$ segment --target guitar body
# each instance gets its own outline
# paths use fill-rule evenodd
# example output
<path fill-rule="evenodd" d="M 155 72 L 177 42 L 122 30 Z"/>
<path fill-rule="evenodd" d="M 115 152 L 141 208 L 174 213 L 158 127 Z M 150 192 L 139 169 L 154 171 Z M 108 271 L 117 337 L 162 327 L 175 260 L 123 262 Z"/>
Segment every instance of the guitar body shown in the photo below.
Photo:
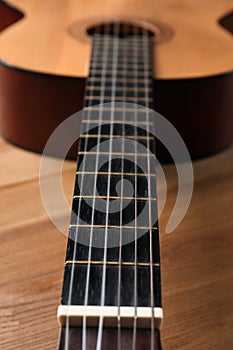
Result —
<path fill-rule="evenodd" d="M 232 72 L 233 52 L 233 42 L 230 30 L 220 26 L 219 20 L 231 12 L 232 1 L 178 1 L 168 0 L 148 1 L 148 6 L 142 1 L 107 2 L 103 10 L 97 1 L 56 0 L 52 1 L 12 0 L 9 4 L 0 0 L 0 29 L 4 29 L 0 41 L 0 131 L 4 138 L 21 147 L 38 152 L 42 151 L 50 134 L 66 117 L 83 108 L 83 101 L 86 78 L 88 74 L 91 46 L 87 30 L 104 21 L 113 21 L 116 14 L 121 21 L 143 26 L 157 35 L 155 49 L 154 74 L 156 110 L 169 119 L 181 134 L 193 157 L 204 156 L 221 150 L 233 141 L 233 76 Z M 164 297 L 166 315 L 163 336 L 164 349 L 217 349 L 230 347 L 232 343 L 231 333 L 233 318 L 229 311 L 232 301 L 232 204 L 232 197 L 229 190 L 232 186 L 232 149 L 227 152 L 195 164 L 196 191 L 186 221 L 178 235 L 162 235 L 162 250 Z M 54 318 L 60 291 L 65 241 L 50 224 L 42 207 L 38 183 L 39 156 L 15 148 L 1 140 L 2 157 L 1 192 L 4 205 L 9 210 L 3 215 L 0 235 L 2 239 L 1 270 L 2 281 L 1 306 L 3 313 L 1 344 L 7 349 L 37 349 L 54 348 L 57 329 Z M 167 165 L 166 169 L 171 194 L 165 216 L 160 222 L 163 228 L 176 196 L 175 170 Z M 117 332 L 111 329 L 103 329 L 103 348 L 117 350 Z M 69 350 L 81 348 L 82 336 L 80 328 L 69 328 Z M 151 333 L 141 329 L 137 334 L 137 350 L 150 350 Z M 122 333 L 122 349 L 132 349 L 132 330 L 124 329 Z M 71 194 L 74 166 L 68 162 L 64 181 Z M 96 343 L 96 329 L 88 329 L 87 342 L 90 348 Z M 155 330 L 155 350 L 160 349 L 159 331 Z M 60 349 L 64 349 L 65 329 L 61 328 Z M 73 147 L 69 157 L 76 157 L 76 151 Z M 219 217 L 225 222 L 223 231 Z"/>
<path fill-rule="evenodd" d="M 155 35 L 154 56 L 154 93 L 155 109 L 171 121 L 183 138 L 193 158 L 211 154 L 228 146 L 233 140 L 233 73 L 233 43 L 231 31 L 219 24 L 220 19 L 232 12 L 232 1 L 209 1 L 203 5 L 203 1 L 180 1 L 175 3 L 171 0 L 148 1 L 147 6 L 142 2 L 123 1 L 111 6 L 107 1 L 100 13 L 98 1 L 63 1 L 49 2 L 44 0 L 39 2 L 23 0 L 12 1 L 10 9 L 7 3 L 1 2 L 1 12 L 4 19 L 0 28 L 6 28 L 0 38 L 1 63 L 0 70 L 0 131 L 5 138 L 13 143 L 30 150 L 41 152 L 54 129 L 66 118 L 83 107 L 85 81 L 88 74 L 91 45 L 87 31 L 99 24 L 106 22 L 113 22 L 116 17 L 120 21 L 137 25 L 148 29 Z M 70 151 L 70 157 L 76 157 L 76 149 Z"/>

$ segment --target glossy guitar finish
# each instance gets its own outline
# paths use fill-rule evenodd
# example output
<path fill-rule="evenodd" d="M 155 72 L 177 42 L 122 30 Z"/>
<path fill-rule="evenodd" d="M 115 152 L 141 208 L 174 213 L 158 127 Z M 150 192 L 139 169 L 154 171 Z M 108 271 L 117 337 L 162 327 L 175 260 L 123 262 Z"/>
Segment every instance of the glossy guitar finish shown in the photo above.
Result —
<path fill-rule="evenodd" d="M 24 18 L 10 27 L 2 34 L 0 42 L 1 59 L 0 76 L 0 129 L 5 138 L 18 145 L 41 152 L 49 136 L 57 125 L 67 117 L 83 107 L 85 79 L 87 75 L 90 52 L 90 41 L 86 32 L 89 27 L 104 20 L 113 18 L 111 6 L 106 6 L 100 17 L 95 17 L 99 7 L 95 1 L 86 2 L 66 1 L 53 2 L 41 1 L 38 9 L 34 1 L 20 0 L 11 3 L 24 13 Z M 136 18 L 136 23 L 143 24 L 142 18 L 148 18 L 150 31 L 159 32 L 155 52 L 155 108 L 173 123 L 180 133 L 188 147 L 192 156 L 197 157 L 210 154 L 224 148 L 232 142 L 233 136 L 232 116 L 233 112 L 233 77 L 232 73 L 233 51 L 233 44 L 231 32 L 219 25 L 218 21 L 232 10 L 230 1 L 211 1 L 210 5 L 201 1 L 180 1 L 174 5 L 172 0 L 148 3 L 149 10 L 145 10 L 140 0 L 133 5 L 130 1 L 124 2 L 118 9 L 119 18 L 125 21 Z M 195 17 L 195 21 L 189 21 L 189 16 Z M 125 12 L 130 13 L 126 19 Z M 14 18 L 16 12 L 11 12 Z"/>
<path fill-rule="evenodd" d="M 3 134 L 5 134 L 5 137 L 9 139 L 13 142 L 19 144 L 24 147 L 32 149 L 39 151 L 41 151 L 42 148 L 47 137 L 55 125 L 53 119 L 52 123 L 52 127 L 49 131 L 42 139 L 39 136 L 39 140 L 37 140 L 35 144 L 35 138 L 37 134 L 41 134 L 43 133 L 43 129 L 42 124 L 36 124 L 36 129 L 34 132 L 30 133 L 30 136 L 28 136 L 28 132 L 29 130 L 27 128 L 29 124 L 32 125 L 32 123 L 29 123 L 29 120 L 25 121 L 23 120 L 23 116 L 22 117 L 20 127 L 20 133 L 18 128 L 15 124 L 15 118 L 13 122 L 14 126 L 13 127 L 11 126 L 8 130 L 14 130 L 14 132 L 17 138 L 17 134 L 21 139 L 23 133 L 22 129 L 26 130 L 26 135 L 24 135 L 24 140 L 26 140 L 26 144 L 25 142 L 17 139 L 12 138 L 11 131 L 10 132 L 9 134 L 5 133 L 4 132 L 4 127 L 3 130 Z M 9 92 L 12 93 L 12 89 L 14 89 L 14 85 L 17 81 L 20 85 L 21 83 L 21 78 L 20 76 L 18 81 L 16 78 L 18 72 L 21 76 L 21 74 L 25 75 L 29 74 L 33 81 L 34 81 L 32 85 L 29 84 L 28 87 L 31 86 L 30 87 L 27 91 L 28 94 L 35 82 L 34 79 L 35 77 L 41 78 L 43 75 L 43 79 L 45 78 L 52 81 L 51 82 L 52 86 L 48 86 L 48 88 L 51 92 L 51 90 L 55 85 L 54 81 L 60 82 L 58 80 L 62 79 L 61 88 L 62 89 L 64 88 L 65 80 L 65 78 L 62 78 L 57 79 L 57 77 L 52 77 L 49 75 L 39 74 L 30 72 L 27 72 L 20 68 L 19 70 L 10 67 L 6 67 L 5 63 L 3 63 L 2 71 L 3 73 L 3 77 L 7 77 L 5 81 L 10 81 L 9 76 L 9 74 L 13 73 L 14 77 L 12 79 L 10 84 L 8 86 L 6 83 L 6 87 L 10 86 L 9 91 L 7 87 L 5 92 Z M 211 147 L 209 148 L 204 149 L 200 147 L 200 144 L 202 144 L 202 138 L 206 138 L 207 127 L 206 125 L 206 129 L 204 126 L 203 135 L 198 134 L 201 136 L 198 144 L 200 148 L 199 150 L 198 148 L 198 150 L 191 147 L 190 149 L 194 157 L 202 155 L 206 153 L 214 152 L 230 143 L 231 141 L 232 132 L 229 131 L 233 130 L 231 128 L 232 125 L 230 120 L 230 122 L 227 126 L 227 130 L 225 130 L 224 135 L 224 142 L 222 138 L 220 142 L 221 143 L 217 143 L 218 146 L 216 148 L 216 143 L 217 137 L 215 137 L 214 142 L 212 141 Z M 232 86 L 232 80 L 228 81 L 230 80 L 228 75 L 221 75 L 217 78 L 218 82 L 217 95 L 211 95 L 211 100 L 215 96 L 216 98 L 219 97 L 219 92 L 223 90 L 224 90 L 222 86 L 226 87 L 229 84 L 229 86 Z M 74 338 L 77 342 L 80 336 L 79 332 L 76 328 L 76 330 L 70 330 L 72 334 L 71 339 L 72 342 Z M 110 336 L 112 340 L 113 334 L 111 334 L 111 331 L 106 331 L 106 335 L 104 338 L 106 342 L 106 346 L 109 346 L 109 342 Z M 143 340 L 140 340 L 140 334 L 138 343 L 139 345 L 138 349 L 142 349 L 146 346 L 147 346 L 144 341 L 144 338 L 145 334 L 143 334 Z M 45 103 L 46 111 L 46 120 L 48 119 L 51 114 L 47 108 L 47 103 Z M 156 334 L 156 345 L 155 349 L 160 349 L 160 343 L 157 337 L 157 331 Z M 209 78 L 205 78 L 206 82 L 208 79 L 208 85 L 207 83 L 205 87 L 207 92 L 208 91 L 209 91 L 210 82 Z M 166 96 L 169 89 L 168 85 L 167 84 L 166 86 L 164 86 L 166 93 L 164 91 L 164 101 Z M 40 86 L 38 84 L 38 94 L 34 95 L 35 91 L 33 89 L 32 94 L 32 98 L 37 95 L 39 97 Z M 214 122 L 212 125 L 215 130 L 215 126 L 217 131 L 217 125 L 221 128 L 222 126 L 222 122 L 220 126 Z M 6 115 L 16 115 L 16 108 L 18 111 L 18 106 L 17 108 L 13 107 L 15 108 L 13 112 L 12 110 L 12 114 L 10 113 Z M 31 106 L 29 106 L 29 110 L 27 110 L 27 115 L 33 115 L 29 113 L 32 112 Z M 74 83 L 74 79 L 77 80 L 76 78 L 72 79 L 68 77 L 68 85 L 70 85 L 71 79 Z M 56 107 L 60 111 L 62 107 L 66 110 L 66 107 L 63 107 L 63 104 Z M 162 89 L 163 84 L 164 80 L 160 80 L 161 86 L 158 90 Z M 213 118 L 213 115 L 216 110 L 216 106 L 213 106 L 213 114 L 211 115 Z M 219 78 L 223 78 L 222 82 L 223 86 L 220 84 L 219 86 L 220 81 L 218 80 Z M 211 109 L 207 108 L 207 114 L 209 114 L 211 110 Z M 80 79 L 79 83 L 84 85 L 84 81 L 82 81 Z M 80 95 L 80 100 L 82 100 L 82 89 Z M 22 109 L 24 115 L 26 115 L 26 110 Z M 61 119 L 60 120 L 60 116 L 56 122 L 57 123 L 59 123 Z M 174 95 L 174 99 L 177 100 L 178 96 Z M 35 101 L 40 105 L 40 103 L 39 99 Z M 227 114 L 228 118 L 230 114 L 228 109 Z M 226 93 L 223 97 L 228 99 Z M 211 86 L 210 90 L 212 90 L 213 86 L 213 84 L 211 84 Z M 32 140 L 28 143 L 28 137 Z M 70 91 L 68 87 L 68 93 L 70 96 Z M 230 91 L 229 96 L 231 95 L 231 89 L 227 90 Z M 63 95 L 65 91 L 62 91 L 61 95 Z M 194 81 L 197 81 L 196 79 L 193 81 L 192 79 L 192 85 Z M 202 85 L 204 84 L 204 80 L 202 80 Z M 226 137 L 227 133 L 226 131 L 228 131 L 228 137 Z M 204 152 L 204 153 L 200 152 L 200 149 Z M 198 80 L 198 84 L 200 83 L 199 78 Z M 3 109 L 4 113 L 5 112 L 7 111 Z M 177 89 L 178 85 L 177 83 L 176 87 Z M 17 95 L 18 93 L 18 89 L 16 93 Z M 56 95 L 56 99 L 58 96 L 60 95 Z M 21 101 L 22 95 L 20 99 L 19 101 Z M 208 122 L 208 128 L 209 126 L 209 120 Z M 41 129 L 38 129 L 40 125 Z M 180 82 L 184 83 L 182 80 Z M 226 84 L 226 79 L 227 81 L 227 85 Z M 218 131 L 219 133 L 219 129 L 218 127 Z M 216 134 L 215 136 L 217 136 L 217 132 Z M 32 141 L 33 139 L 33 143 L 31 143 Z M 19 116 L 18 114 L 17 119 Z M 202 93 L 204 93 L 203 90 Z M 184 90 L 184 85 L 183 88 Z M 56 90 L 55 93 L 57 92 Z M 206 98 L 205 101 L 206 103 Z M 41 109 L 40 112 L 41 114 Z M 219 109 L 218 112 L 220 111 Z M 185 134 L 184 137 L 185 139 Z M 63 335 L 63 330 L 62 333 Z M 61 342 L 62 344 L 62 339 Z M 231 78 L 232 79 L 232 75 Z M 17 101 L 17 97 L 16 100 Z"/>

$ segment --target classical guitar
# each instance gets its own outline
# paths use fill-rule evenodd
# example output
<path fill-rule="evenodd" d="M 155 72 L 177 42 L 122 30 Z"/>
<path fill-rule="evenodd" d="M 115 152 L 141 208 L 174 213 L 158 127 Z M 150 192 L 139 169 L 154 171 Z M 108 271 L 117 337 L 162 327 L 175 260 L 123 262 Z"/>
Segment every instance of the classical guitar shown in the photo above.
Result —
<path fill-rule="evenodd" d="M 87 32 L 106 21 L 112 22 L 117 15 L 124 23 L 130 23 L 153 32 L 157 43 L 153 46 L 154 88 L 155 108 L 173 123 L 181 135 L 193 157 L 203 156 L 222 149 L 231 143 L 232 139 L 232 47 L 232 1 L 208 1 L 204 6 L 202 2 L 165 0 L 153 1 L 122 1 L 118 4 L 106 4 L 100 9 L 97 1 L 80 2 L 72 1 L 41 2 L 37 9 L 36 1 L 14 0 L 9 2 L 14 9 L 9 7 L 1 0 L 1 14 L 2 28 L 21 18 L 2 33 L 0 42 L 1 56 L 1 132 L 4 137 L 16 144 L 31 150 L 42 151 L 53 130 L 66 118 L 83 107 L 85 80 L 88 75 L 91 50 L 91 38 Z M 72 156 L 76 157 L 76 149 Z"/>
<path fill-rule="evenodd" d="M 66 258 L 61 305 L 57 308 L 61 332 L 58 348 L 69 350 L 80 348 L 87 349 L 160 349 L 159 329 L 162 318 L 158 223 L 151 220 L 151 213 L 156 211 L 155 171 L 150 163 L 150 154 L 155 152 L 155 140 L 151 133 L 144 129 L 145 125 L 152 127 L 153 122 L 148 115 L 148 108 L 155 108 L 171 120 L 183 137 L 193 158 L 219 151 L 231 143 L 233 137 L 232 106 L 232 65 L 233 59 L 231 29 L 229 22 L 230 1 L 225 5 L 212 6 L 205 9 L 209 17 L 201 18 L 202 5 L 190 4 L 189 13 L 196 11 L 198 21 L 192 26 L 187 22 L 185 8 L 182 14 L 177 14 L 172 1 L 159 2 L 155 5 L 149 0 L 146 7 L 140 2 L 123 1 L 114 6 L 106 6 L 99 17 L 99 4 L 95 1 L 77 4 L 73 1 L 54 3 L 41 2 L 37 8 L 33 2 L 19 1 L 14 3 L 20 10 L 11 10 L 1 1 L 1 8 L 6 14 L 2 28 L 17 21 L 5 31 L 0 41 L 1 53 L 1 131 L 4 137 L 14 143 L 28 149 L 41 152 L 50 134 L 61 121 L 84 106 L 88 108 L 81 123 L 86 131 L 80 138 L 76 179 Z M 121 185 L 120 194 L 115 190 L 119 180 L 131 182 L 134 188 L 133 202 L 124 206 L 128 199 Z M 147 148 L 147 153 L 142 152 L 139 147 L 127 149 L 123 141 L 119 150 L 113 141 L 120 138 L 132 140 Z M 199 30 L 206 35 L 210 29 L 213 33 L 205 43 L 206 47 L 203 52 L 197 34 Z M 144 226 L 137 225 L 137 217 L 144 208 L 149 203 Z M 110 203 L 120 198 L 118 211 L 115 215 L 110 212 Z M 98 200 L 106 202 L 105 214 L 100 215 L 97 209 Z M 146 160 L 146 175 L 136 163 L 141 158 Z M 101 143 L 109 141 L 109 151 L 101 152 Z M 106 156 L 100 170 L 99 162 L 102 152 Z M 134 237 L 126 244 L 122 244 L 124 237 Z M 131 103 L 146 107 L 135 109 Z M 112 246 L 111 236 L 119 243 Z M 68 155 L 74 158 L 74 146 Z M 92 208 L 85 200 L 92 199 Z M 183 17 L 184 23 L 179 29 L 179 23 Z M 33 56 L 28 59 L 28 52 L 33 52 Z M 63 17 L 67 10 L 67 23 Z M 38 31 L 38 22 L 43 24 Z M 85 166 L 81 165 L 86 156 Z M 91 195 L 87 190 L 92 186 Z M 86 224 L 80 224 L 81 218 Z"/>

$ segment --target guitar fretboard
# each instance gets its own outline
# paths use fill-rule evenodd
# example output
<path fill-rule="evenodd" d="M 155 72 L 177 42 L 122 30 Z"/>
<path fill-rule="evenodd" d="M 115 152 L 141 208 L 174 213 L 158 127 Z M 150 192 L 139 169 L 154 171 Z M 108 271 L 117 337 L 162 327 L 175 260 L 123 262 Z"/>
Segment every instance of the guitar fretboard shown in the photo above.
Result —
<path fill-rule="evenodd" d="M 120 39 L 116 37 L 103 37 L 96 35 L 93 41 L 92 55 L 89 76 L 86 87 L 85 107 L 89 107 L 97 104 L 111 102 L 119 102 L 137 103 L 149 107 L 153 107 L 152 86 L 153 88 L 152 69 L 152 42 L 150 38 L 145 38 L 137 36 Z M 122 121 L 122 117 L 119 119 Z"/>
<path fill-rule="evenodd" d="M 90 71 L 86 86 L 85 109 L 82 122 L 83 130 L 79 145 L 77 170 L 66 258 L 62 299 L 62 305 L 109 307 L 139 307 L 161 308 L 160 276 L 159 237 L 157 218 L 156 174 L 154 155 L 155 143 L 153 133 L 153 119 L 148 108 L 152 106 L 152 39 L 138 36 L 124 38 L 95 36 L 93 42 Z"/>

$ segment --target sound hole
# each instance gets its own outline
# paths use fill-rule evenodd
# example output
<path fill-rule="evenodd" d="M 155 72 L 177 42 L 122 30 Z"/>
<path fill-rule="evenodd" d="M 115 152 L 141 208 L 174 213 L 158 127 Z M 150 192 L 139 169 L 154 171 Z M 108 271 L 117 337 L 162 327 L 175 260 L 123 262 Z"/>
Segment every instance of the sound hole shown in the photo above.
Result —
<path fill-rule="evenodd" d="M 103 23 L 96 26 L 90 27 L 87 31 L 88 35 L 101 34 L 105 35 L 104 34 L 108 33 L 108 35 L 121 37 L 122 38 L 135 35 L 140 36 L 151 36 L 151 37 L 155 35 L 156 34 L 147 29 L 137 26 L 126 23 L 120 23 Z"/>
<path fill-rule="evenodd" d="M 116 24 L 112 19 L 108 22 L 104 22 L 104 19 L 100 20 L 91 18 L 89 19 L 87 18 L 86 20 L 74 22 L 68 29 L 69 34 L 74 38 L 86 42 L 90 42 L 90 38 L 94 33 L 105 34 L 107 30 L 110 35 L 116 35 L 116 32 L 120 34 L 117 35 L 124 38 L 125 37 L 134 35 L 141 36 L 145 35 L 148 36 L 153 37 L 153 41 L 157 44 L 159 44 L 171 39 L 173 32 L 171 28 L 166 24 L 158 21 L 152 22 L 146 22 L 140 19 L 130 20 L 124 19 L 118 22 L 119 26 L 116 31 Z"/>

